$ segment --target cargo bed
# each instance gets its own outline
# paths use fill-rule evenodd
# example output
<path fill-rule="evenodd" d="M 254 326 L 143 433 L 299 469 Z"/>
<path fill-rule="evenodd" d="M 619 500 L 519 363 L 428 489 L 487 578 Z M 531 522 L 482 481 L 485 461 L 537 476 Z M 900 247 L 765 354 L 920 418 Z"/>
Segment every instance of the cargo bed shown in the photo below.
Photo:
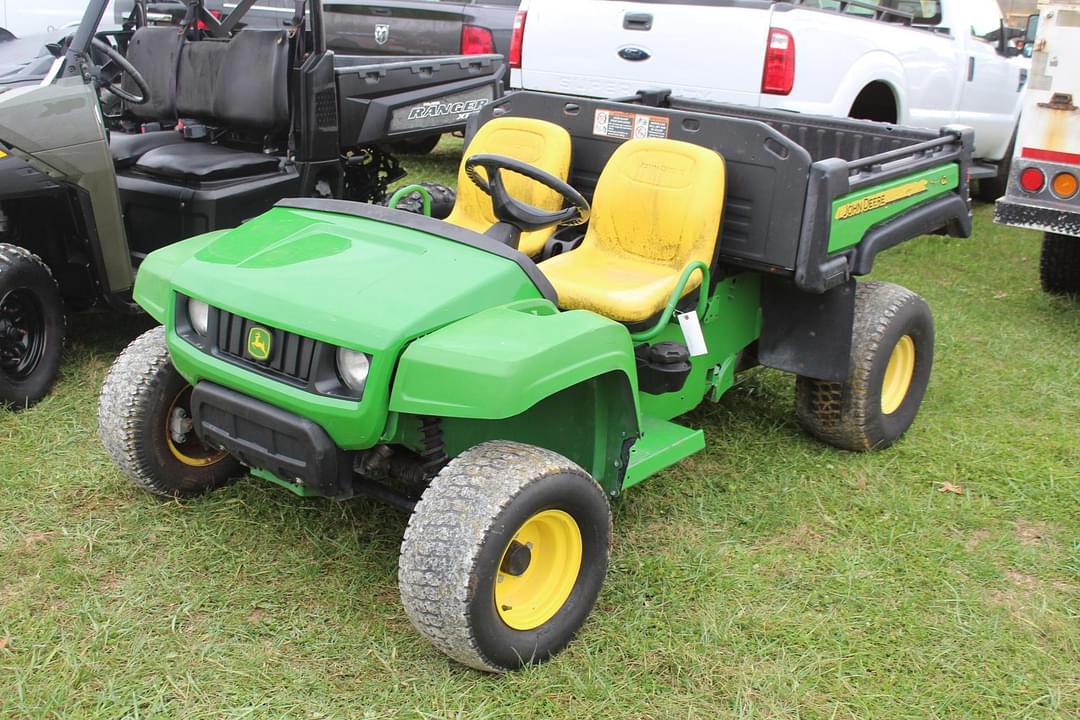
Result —
<path fill-rule="evenodd" d="M 772 276 L 791 278 L 799 292 L 822 293 L 870 271 L 875 253 L 918 235 L 941 231 L 960 238 L 970 235 L 971 225 L 968 179 L 974 137 L 968 128 L 946 128 L 939 133 L 870 122 L 821 117 L 678 98 L 660 90 L 612 101 L 560 95 L 562 102 L 553 103 L 549 94 L 518 92 L 497 101 L 489 112 L 543 118 L 566 127 L 574 138 L 573 185 L 589 197 L 606 162 L 618 144 L 631 137 L 667 137 L 713 148 L 725 158 L 727 169 L 725 212 L 718 251 L 720 265 L 761 270 Z"/>

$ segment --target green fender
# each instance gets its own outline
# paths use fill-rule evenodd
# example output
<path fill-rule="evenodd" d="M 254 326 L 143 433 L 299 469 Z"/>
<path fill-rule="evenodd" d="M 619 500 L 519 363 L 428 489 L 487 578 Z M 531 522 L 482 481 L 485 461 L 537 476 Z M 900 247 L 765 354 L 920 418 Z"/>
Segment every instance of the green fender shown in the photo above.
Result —
<path fill-rule="evenodd" d="M 525 300 L 479 312 L 410 343 L 401 356 L 391 392 L 390 411 L 408 414 L 480 419 L 501 419 L 519 415 L 540 401 L 574 385 L 616 370 L 624 374 L 636 397 L 636 370 L 632 343 L 626 327 L 589 311 L 559 312 L 548 300 Z"/>
<path fill-rule="evenodd" d="M 561 453 L 586 469 L 613 495 L 620 489 L 630 445 L 640 434 L 640 413 L 637 401 L 636 368 L 632 343 L 626 327 L 589 311 L 560 311 L 547 300 L 524 300 L 477 313 L 412 342 L 402 354 L 391 391 L 390 410 L 401 415 L 442 417 L 447 450 L 451 456 L 488 439 L 507 439 L 536 444 Z"/>

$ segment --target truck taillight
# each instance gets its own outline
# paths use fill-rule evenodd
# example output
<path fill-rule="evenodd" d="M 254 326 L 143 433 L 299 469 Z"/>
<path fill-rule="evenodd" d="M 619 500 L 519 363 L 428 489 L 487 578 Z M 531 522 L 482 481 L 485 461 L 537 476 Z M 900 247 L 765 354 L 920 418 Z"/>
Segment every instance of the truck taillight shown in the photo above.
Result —
<path fill-rule="evenodd" d="M 780 29 L 770 28 L 769 36 L 764 65 L 761 89 L 763 93 L 781 95 L 789 95 L 793 88 L 795 76 L 795 45 L 793 37 L 790 32 Z"/>
<path fill-rule="evenodd" d="M 521 69 L 523 38 L 527 15 L 527 11 L 518 11 L 515 16 L 513 24 L 512 33 L 508 57 L 509 66 L 513 69 Z"/>
<path fill-rule="evenodd" d="M 1044 188 L 1046 181 L 1045 175 L 1040 169 L 1033 167 L 1026 167 L 1020 174 L 1019 179 L 1021 187 L 1028 193 L 1035 193 L 1039 192 Z"/>
<path fill-rule="evenodd" d="M 487 28 L 466 24 L 462 26 L 461 39 L 461 54 L 466 55 L 491 54 L 495 52 L 494 42 L 492 32 Z"/>

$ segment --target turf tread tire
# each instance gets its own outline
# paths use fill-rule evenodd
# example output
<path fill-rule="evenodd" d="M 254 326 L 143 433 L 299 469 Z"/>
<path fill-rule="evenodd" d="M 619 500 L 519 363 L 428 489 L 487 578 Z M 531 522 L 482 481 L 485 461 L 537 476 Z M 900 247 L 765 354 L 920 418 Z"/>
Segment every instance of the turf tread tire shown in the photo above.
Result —
<path fill-rule="evenodd" d="M 27 408 L 35 404 L 48 394 L 55 382 L 59 373 L 66 331 L 66 319 L 63 300 L 59 286 L 50 268 L 39 256 L 20 246 L 0 242 L 0 297 L 12 288 L 6 287 L 12 278 L 25 289 L 32 290 L 37 297 L 44 315 L 46 346 L 36 368 L 26 379 L 15 379 L 6 377 L 0 372 L 0 406 L 17 410 Z"/>
<path fill-rule="evenodd" d="M 187 498 L 194 497 L 223 484 L 240 473 L 240 464 L 232 458 L 226 458 L 214 465 L 203 468 L 184 467 L 155 446 L 158 437 L 152 429 L 161 427 L 164 436 L 164 416 L 161 404 L 171 401 L 186 383 L 172 365 L 166 342 L 164 327 L 158 326 L 137 337 L 116 359 L 108 373 L 100 394 L 98 413 L 99 436 L 108 455 L 117 468 L 142 489 L 161 496 Z"/>
<path fill-rule="evenodd" d="M 399 562 L 399 587 L 404 608 L 413 625 L 446 655 L 469 667 L 490 672 L 513 670 L 526 663 L 546 660 L 564 647 L 591 611 L 607 570 L 611 532 L 611 517 L 607 499 L 599 485 L 582 468 L 555 452 L 515 442 L 494 441 L 483 443 L 459 455 L 439 473 L 420 499 L 404 533 Z M 602 509 L 603 526 L 594 529 L 603 536 L 602 557 L 598 557 L 598 577 L 579 581 L 563 608 L 544 628 L 570 610 L 581 620 L 563 637 L 534 653 L 498 658 L 484 646 L 477 627 L 470 618 L 478 586 L 485 589 L 476 568 L 489 538 L 509 507 L 539 481 L 568 474 L 589 480 L 578 484 L 587 501 Z"/>
<path fill-rule="evenodd" d="M 1080 238 L 1053 233 L 1044 233 L 1040 260 L 1040 278 L 1042 287 L 1046 292 L 1054 294 L 1080 294 Z"/>
<path fill-rule="evenodd" d="M 796 380 L 796 412 L 801 425 L 807 432 L 826 443 L 845 450 L 860 451 L 882 449 L 892 444 L 907 430 L 917 413 L 926 389 L 933 360 L 934 338 L 932 319 L 927 303 L 917 294 L 899 285 L 878 281 L 871 281 L 856 285 L 855 312 L 848 378 L 842 382 L 821 380 L 800 376 Z M 916 344 L 916 363 L 911 385 L 901 405 L 892 415 L 886 416 L 881 411 L 880 391 L 883 374 L 893 347 L 903 334 L 912 334 Z"/>

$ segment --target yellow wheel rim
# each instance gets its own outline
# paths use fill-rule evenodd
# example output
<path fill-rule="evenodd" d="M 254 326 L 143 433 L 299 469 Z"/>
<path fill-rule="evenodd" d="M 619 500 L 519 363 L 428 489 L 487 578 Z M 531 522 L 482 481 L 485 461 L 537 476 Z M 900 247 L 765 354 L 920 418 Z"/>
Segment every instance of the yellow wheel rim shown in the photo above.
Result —
<path fill-rule="evenodd" d="M 887 415 L 894 413 L 900 407 L 907 395 L 911 385 L 914 374 L 916 353 L 914 340 L 908 335 L 904 335 L 897 343 L 892 352 L 885 372 L 881 395 L 881 408 L 883 413 Z"/>
<path fill-rule="evenodd" d="M 227 452 L 208 448 L 201 442 L 193 431 L 188 432 L 186 440 L 179 444 L 174 441 L 170 425 L 177 408 L 182 408 L 190 417 L 190 398 L 192 387 L 186 386 L 177 395 L 170 404 L 165 417 L 164 433 L 168 449 L 175 458 L 185 465 L 192 467 L 206 467 L 216 464 L 227 457 Z"/>
<path fill-rule="evenodd" d="M 494 600 L 500 617 L 511 628 L 524 631 L 539 627 L 555 616 L 571 594 L 580 572 L 582 559 L 582 536 L 576 521 L 566 512 L 559 510 L 546 510 L 533 515 L 521 526 L 503 552 L 495 581 Z"/>

